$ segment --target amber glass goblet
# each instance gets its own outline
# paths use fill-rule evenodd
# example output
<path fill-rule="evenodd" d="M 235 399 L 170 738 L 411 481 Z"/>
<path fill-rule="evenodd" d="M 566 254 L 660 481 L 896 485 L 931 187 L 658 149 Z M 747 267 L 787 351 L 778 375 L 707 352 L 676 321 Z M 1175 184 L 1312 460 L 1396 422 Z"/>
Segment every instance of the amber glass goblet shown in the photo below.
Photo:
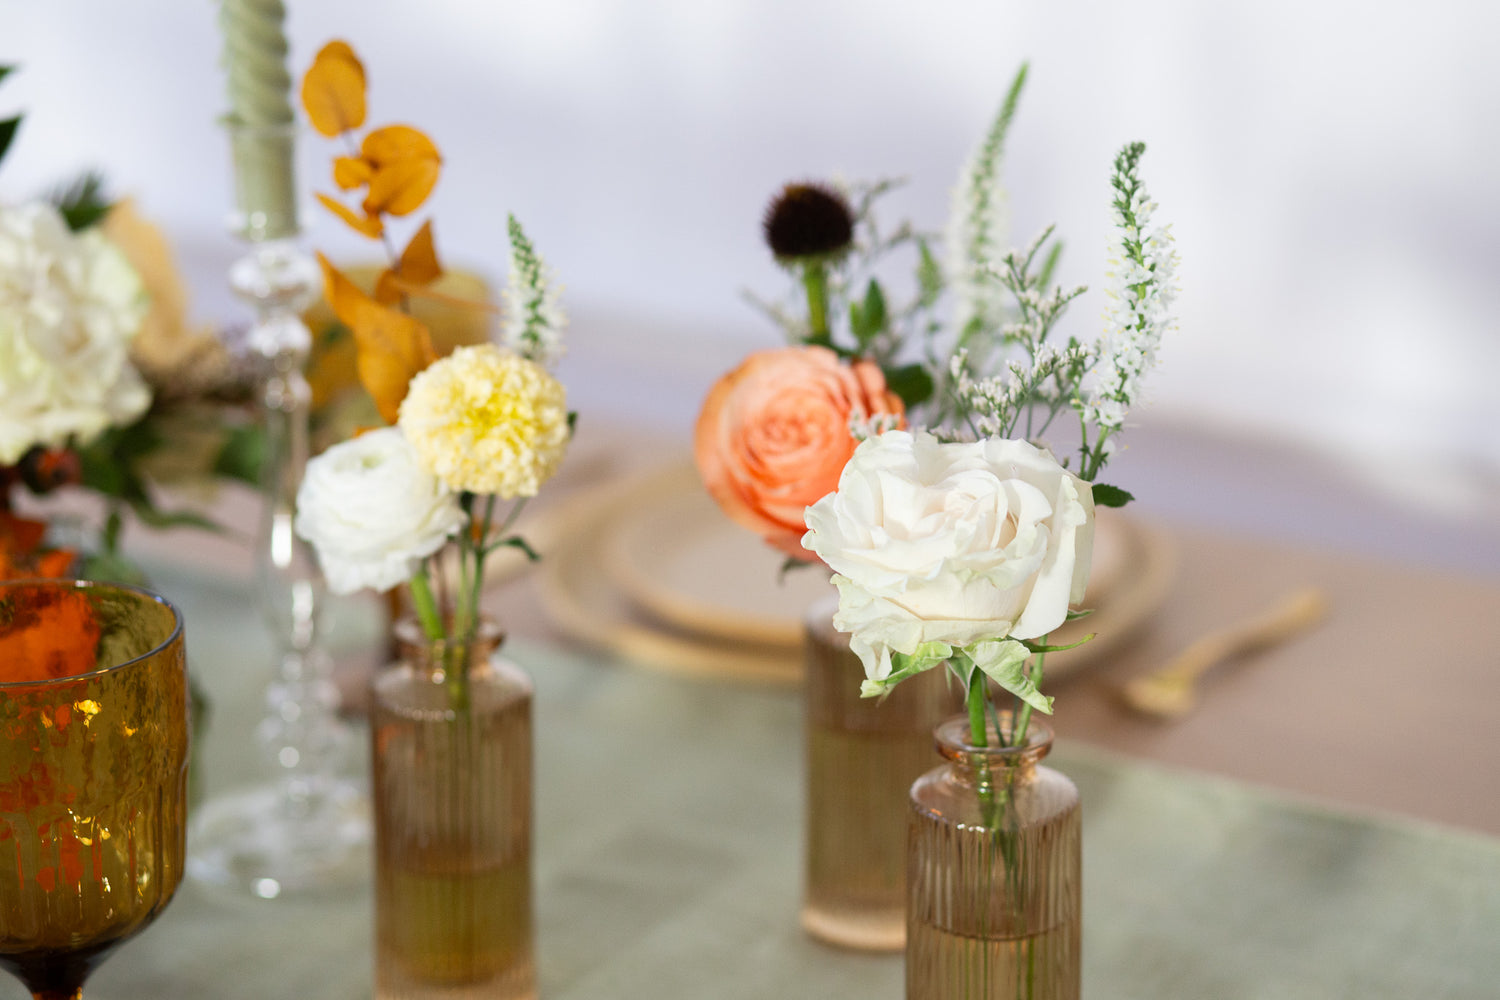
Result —
<path fill-rule="evenodd" d="M 181 619 L 172 605 L 145 591 L 119 585 L 64 581 L 0 582 L 0 965 L 18 977 L 38 1000 L 80 998 L 84 980 L 116 946 L 149 924 L 172 897 L 183 872 L 188 734 L 186 673 Z"/>

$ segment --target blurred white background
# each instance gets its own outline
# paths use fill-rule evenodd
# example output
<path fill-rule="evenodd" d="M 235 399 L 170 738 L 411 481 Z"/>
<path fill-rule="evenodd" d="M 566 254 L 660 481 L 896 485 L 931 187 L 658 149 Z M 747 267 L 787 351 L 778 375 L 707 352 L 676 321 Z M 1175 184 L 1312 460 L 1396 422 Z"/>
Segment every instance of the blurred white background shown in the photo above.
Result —
<path fill-rule="evenodd" d="M 325 40 L 347 38 L 367 64 L 372 123 L 413 122 L 432 134 L 447 162 L 430 210 L 445 258 L 498 274 L 505 267 L 504 213 L 514 210 L 561 276 L 579 329 L 574 354 L 579 409 L 631 407 L 657 425 L 686 428 L 708 382 L 747 348 L 773 344 L 776 333 L 738 297 L 743 286 L 778 293 L 785 283 L 759 242 L 760 211 L 782 181 L 811 177 L 911 177 L 891 209 L 940 230 L 958 167 L 989 121 L 1018 62 L 1033 66 L 1006 163 L 1016 243 L 1055 220 L 1068 243 L 1063 280 L 1099 285 L 1107 236 L 1109 161 L 1125 140 L 1149 142 L 1143 173 L 1181 250 L 1180 334 L 1164 349 L 1148 420 L 1165 415 L 1323 446 L 1433 509 L 1473 513 L 1500 471 L 1495 372 L 1500 370 L 1500 189 L 1491 176 L 1500 157 L 1500 6 L 1483 0 L 1422 2 L 1305 0 L 990 2 L 975 0 L 532 0 L 290 0 L 291 70 L 298 77 Z M 84 166 L 98 166 L 175 237 L 207 318 L 236 316 L 221 281 L 235 247 L 222 228 L 229 197 L 226 143 L 213 121 L 225 109 L 215 5 L 209 0 L 0 0 L 0 60 L 22 67 L 0 89 L 0 111 L 28 116 L 0 176 L 0 197 L 20 201 Z M 369 252 L 318 208 L 308 210 L 309 243 L 347 258 Z M 328 189 L 324 140 L 309 133 L 303 187 Z M 1069 314 L 1074 330 L 1092 336 L 1102 307 L 1095 291 Z"/>

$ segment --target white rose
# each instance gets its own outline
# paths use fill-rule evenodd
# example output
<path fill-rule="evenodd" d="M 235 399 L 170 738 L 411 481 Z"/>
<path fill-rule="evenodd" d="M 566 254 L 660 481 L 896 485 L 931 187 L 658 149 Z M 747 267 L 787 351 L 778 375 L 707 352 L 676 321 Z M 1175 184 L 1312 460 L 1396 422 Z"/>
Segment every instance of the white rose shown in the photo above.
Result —
<path fill-rule="evenodd" d="M 1090 568 L 1094 511 L 1091 486 L 1062 468 L 1050 454 L 1024 442 L 994 439 L 970 443 L 942 443 L 929 434 L 892 431 L 863 441 L 843 470 L 838 489 L 807 509 L 804 545 L 818 554 L 834 572 L 841 599 L 834 626 L 851 634 L 851 648 L 860 656 L 869 679 L 880 681 L 892 675 L 892 652 L 911 656 L 929 642 L 979 652 L 977 659 L 1013 666 L 1013 653 L 978 644 L 1001 639 L 1034 639 L 1064 623 L 1070 603 L 1081 600 Z"/>
<path fill-rule="evenodd" d="M 0 206 L 0 465 L 14 463 L 32 446 L 63 447 L 71 440 L 86 444 L 108 427 L 132 422 L 150 406 L 150 391 L 128 359 L 129 342 L 140 328 L 147 306 L 143 284 L 124 256 L 95 229 L 72 235 L 54 207 L 41 202 L 15 207 Z"/>
<path fill-rule="evenodd" d="M 331 592 L 344 595 L 363 588 L 384 591 L 412 577 L 422 558 L 433 553 L 467 521 L 456 494 L 417 464 L 415 453 L 400 430 L 393 427 L 373 431 L 331 447 L 308 463 L 297 498 L 295 532 L 314 546 Z"/>

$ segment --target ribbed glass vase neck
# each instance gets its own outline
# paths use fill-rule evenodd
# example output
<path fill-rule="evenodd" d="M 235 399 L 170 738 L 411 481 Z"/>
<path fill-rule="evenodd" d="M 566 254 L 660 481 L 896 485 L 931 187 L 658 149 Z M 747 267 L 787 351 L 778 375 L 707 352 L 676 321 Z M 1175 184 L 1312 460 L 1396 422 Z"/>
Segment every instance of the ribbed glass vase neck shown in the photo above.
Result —
<path fill-rule="evenodd" d="M 988 746 L 976 746 L 973 741 L 968 716 L 958 716 L 941 723 L 934 734 L 938 753 L 968 771 L 987 765 L 989 770 L 1005 769 L 1019 776 L 1031 773 L 1035 767 L 1051 750 L 1054 733 L 1050 726 L 1033 716 L 1029 723 L 1024 745 L 1005 747 L 994 727 L 990 726 L 987 733 Z M 1012 732 L 1014 721 L 1010 712 L 1001 712 L 998 717 L 1006 732 Z"/>
<path fill-rule="evenodd" d="M 466 662 L 471 665 L 484 663 L 503 643 L 506 635 L 499 623 L 487 617 L 480 618 L 471 640 L 453 636 L 438 640 L 431 640 L 416 619 L 408 617 L 398 621 L 394 627 L 400 659 L 411 666 L 432 671 L 445 670 L 449 664 Z"/>

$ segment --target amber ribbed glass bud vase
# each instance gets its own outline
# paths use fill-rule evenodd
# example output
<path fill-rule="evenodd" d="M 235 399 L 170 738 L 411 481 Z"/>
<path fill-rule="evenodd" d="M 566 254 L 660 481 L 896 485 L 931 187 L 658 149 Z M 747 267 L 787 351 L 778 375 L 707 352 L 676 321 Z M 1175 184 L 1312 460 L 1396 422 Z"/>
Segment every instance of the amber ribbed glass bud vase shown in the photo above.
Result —
<path fill-rule="evenodd" d="M 421 998 L 512 1000 L 536 997 L 531 892 L 532 761 L 531 682 L 520 670 L 496 655 L 503 635 L 492 622 L 483 623 L 473 643 L 428 642 L 412 621 L 397 624 L 402 659 L 374 679 L 372 709 L 376 874 L 376 996 L 385 1000 L 417 1000 Z M 467 660 L 466 680 L 457 678 Z"/>
<path fill-rule="evenodd" d="M 899 951 L 905 942 L 905 871 L 910 788 L 913 781 L 932 766 L 932 729 L 961 707 L 961 693 L 948 689 L 944 670 L 929 671 L 898 686 L 883 703 L 859 697 L 864 668 L 849 647 L 849 637 L 831 627 L 836 598 L 811 608 L 805 622 L 806 800 L 805 892 L 801 918 L 804 929 L 816 938 L 840 946 L 865 950 Z"/>
<path fill-rule="evenodd" d="M 1033 718 L 1025 745 L 1006 749 L 973 746 L 967 716 L 945 721 L 936 731 L 937 746 L 948 762 L 922 776 L 911 788 L 906 976 L 908 1000 L 1077 1000 L 1080 994 L 1081 846 L 1079 796 L 1069 778 L 1038 763 L 1051 748 L 1052 731 Z"/>

